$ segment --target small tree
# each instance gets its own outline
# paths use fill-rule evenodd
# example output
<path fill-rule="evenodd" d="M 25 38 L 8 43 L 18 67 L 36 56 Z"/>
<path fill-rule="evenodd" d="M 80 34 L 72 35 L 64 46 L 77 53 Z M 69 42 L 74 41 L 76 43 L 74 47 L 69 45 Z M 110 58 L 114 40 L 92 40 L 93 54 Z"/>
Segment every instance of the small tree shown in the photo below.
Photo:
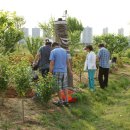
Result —
<path fill-rule="evenodd" d="M 24 24 L 26 23 L 23 17 L 18 16 L 17 17 L 16 12 L 14 12 L 14 18 L 13 18 L 16 29 L 21 29 Z"/>
<path fill-rule="evenodd" d="M 80 31 L 76 31 L 72 33 L 69 33 L 69 37 L 70 41 L 69 46 L 71 55 L 73 56 L 74 55 L 76 50 L 79 50 L 84 47 L 82 45 L 80 42 L 80 37 L 79 37 L 81 33 Z"/>
<path fill-rule="evenodd" d="M 16 90 L 18 94 L 22 99 L 22 119 L 24 123 L 24 99 L 25 95 L 30 88 L 30 83 L 31 77 L 30 70 L 27 63 L 23 61 L 23 62 L 20 63 L 16 65 L 14 76 L 16 85 Z"/>
<path fill-rule="evenodd" d="M 74 18 L 72 17 L 68 17 L 67 20 L 68 34 L 70 42 L 69 45 L 71 54 L 74 55 L 75 50 L 77 50 L 78 48 L 78 50 L 82 47 L 80 43 L 80 37 L 81 33 L 83 30 L 83 26 L 81 22 L 79 20 L 78 22 L 78 18 L 77 20 L 74 16 Z"/>
<path fill-rule="evenodd" d="M 38 96 L 37 94 L 39 101 L 43 104 L 47 104 L 50 100 L 52 98 L 52 94 L 53 94 L 58 91 L 58 88 L 54 77 L 51 77 L 53 76 L 49 73 L 44 79 L 42 76 L 38 82 L 37 91 L 36 89 Z"/>
<path fill-rule="evenodd" d="M 82 24 L 77 18 L 73 17 L 68 17 L 67 20 L 68 31 L 72 33 L 76 31 L 81 31 L 79 32 L 83 31 L 83 25 Z"/>
<path fill-rule="evenodd" d="M 43 33 L 43 38 L 47 38 L 46 37 L 51 39 L 52 38 L 55 36 L 54 25 L 54 21 L 56 20 L 52 17 L 51 17 L 48 23 L 39 23 L 39 27 L 42 29 Z"/>
<path fill-rule="evenodd" d="M 75 72 L 79 75 L 79 80 L 81 83 L 82 73 L 84 72 L 83 68 L 84 70 L 84 64 L 86 56 L 85 54 L 81 52 L 77 52 L 77 55 L 76 53 L 72 60 L 74 61 L 72 61 L 73 63 L 73 68 Z"/>

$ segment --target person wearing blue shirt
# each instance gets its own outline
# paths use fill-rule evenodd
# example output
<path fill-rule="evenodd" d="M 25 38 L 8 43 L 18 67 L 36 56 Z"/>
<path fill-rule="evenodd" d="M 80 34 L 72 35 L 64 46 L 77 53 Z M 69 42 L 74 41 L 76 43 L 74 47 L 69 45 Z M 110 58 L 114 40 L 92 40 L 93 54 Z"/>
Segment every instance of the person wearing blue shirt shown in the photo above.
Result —
<path fill-rule="evenodd" d="M 56 79 L 59 90 L 58 92 L 59 100 L 57 103 L 57 104 L 62 106 L 63 104 L 64 103 L 64 105 L 68 106 L 68 88 L 67 73 L 67 66 L 69 70 L 69 72 L 71 72 L 71 68 L 69 63 L 69 59 L 67 53 L 68 52 L 64 49 L 60 47 L 58 43 L 54 42 L 52 45 L 52 48 L 55 48 L 51 51 L 50 58 L 50 71 L 54 76 Z M 65 101 L 65 102 L 63 102 L 61 92 L 61 90 L 63 90 L 66 98 Z"/>
<path fill-rule="evenodd" d="M 110 51 L 109 53 L 108 49 L 105 48 L 104 44 L 99 44 L 98 48 L 99 47 L 98 57 L 97 55 L 99 62 L 99 72 L 98 77 L 99 83 L 101 88 L 103 89 L 108 86 L 108 79 L 110 64 L 109 65 L 110 57 Z"/>

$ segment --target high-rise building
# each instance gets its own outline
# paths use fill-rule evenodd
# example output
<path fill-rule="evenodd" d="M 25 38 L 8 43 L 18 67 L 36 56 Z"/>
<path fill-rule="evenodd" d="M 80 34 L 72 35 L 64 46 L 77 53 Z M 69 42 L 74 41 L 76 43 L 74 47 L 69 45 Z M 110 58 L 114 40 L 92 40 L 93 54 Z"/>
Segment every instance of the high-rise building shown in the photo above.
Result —
<path fill-rule="evenodd" d="M 123 28 L 119 28 L 118 31 L 119 36 L 120 35 L 124 35 L 124 29 Z"/>
<path fill-rule="evenodd" d="M 92 28 L 91 27 L 88 27 L 84 28 L 84 29 L 81 34 L 81 43 L 83 43 L 87 45 L 92 44 L 93 35 L 92 32 Z"/>
<path fill-rule="evenodd" d="M 103 35 L 109 34 L 108 33 L 108 28 L 106 27 L 107 28 L 103 28 Z"/>
<path fill-rule="evenodd" d="M 40 28 L 32 28 L 32 37 L 40 37 Z"/>
<path fill-rule="evenodd" d="M 24 38 L 19 41 L 19 43 L 25 43 L 25 38 L 28 37 L 29 37 L 29 29 L 27 28 L 23 28 L 20 30 L 22 30 L 24 34 Z"/>
<path fill-rule="evenodd" d="M 24 33 L 24 37 L 28 37 L 29 35 L 29 29 L 27 28 L 22 28 L 22 30 Z"/>

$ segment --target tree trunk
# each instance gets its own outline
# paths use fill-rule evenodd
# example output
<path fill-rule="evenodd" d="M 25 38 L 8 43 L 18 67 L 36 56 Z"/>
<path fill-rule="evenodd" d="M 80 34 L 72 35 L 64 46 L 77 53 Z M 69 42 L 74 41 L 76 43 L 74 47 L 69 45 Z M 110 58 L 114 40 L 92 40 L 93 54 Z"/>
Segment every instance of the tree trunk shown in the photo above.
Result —
<path fill-rule="evenodd" d="M 22 101 L 22 118 L 23 124 L 25 120 L 24 119 L 24 100 L 23 97 L 21 103 Z"/>
<path fill-rule="evenodd" d="M 80 72 L 80 83 L 82 79 L 82 72 Z"/>
<path fill-rule="evenodd" d="M 73 74 L 70 74 L 69 70 L 67 68 L 68 80 L 68 87 L 73 87 Z M 72 59 L 69 59 L 71 69 L 72 71 Z"/>
<path fill-rule="evenodd" d="M 0 95 L 0 106 L 4 106 L 4 100 L 5 92 L 1 92 Z"/>

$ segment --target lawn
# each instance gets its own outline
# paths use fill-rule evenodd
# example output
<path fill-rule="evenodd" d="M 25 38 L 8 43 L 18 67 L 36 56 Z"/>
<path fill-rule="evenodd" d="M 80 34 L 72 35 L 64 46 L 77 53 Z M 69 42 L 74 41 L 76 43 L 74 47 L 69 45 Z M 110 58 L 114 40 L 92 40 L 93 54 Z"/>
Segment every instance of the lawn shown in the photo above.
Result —
<path fill-rule="evenodd" d="M 69 108 L 65 107 L 60 108 L 52 104 L 52 100 L 48 105 L 44 106 L 40 105 L 39 103 L 31 99 L 25 99 L 25 121 L 24 125 L 21 121 L 21 100 L 17 98 L 9 98 L 5 99 L 5 104 L 4 106 L 0 106 L 0 130 L 130 130 L 130 74 L 130 65 L 126 65 L 122 68 L 118 69 L 114 74 L 110 74 L 110 77 L 109 84 L 108 88 L 104 90 L 100 89 L 97 80 L 96 83 L 96 87 L 97 87 L 95 92 L 91 92 L 87 89 L 89 88 L 84 88 L 80 89 L 81 91 L 77 93 L 78 101 L 70 106 Z"/>

